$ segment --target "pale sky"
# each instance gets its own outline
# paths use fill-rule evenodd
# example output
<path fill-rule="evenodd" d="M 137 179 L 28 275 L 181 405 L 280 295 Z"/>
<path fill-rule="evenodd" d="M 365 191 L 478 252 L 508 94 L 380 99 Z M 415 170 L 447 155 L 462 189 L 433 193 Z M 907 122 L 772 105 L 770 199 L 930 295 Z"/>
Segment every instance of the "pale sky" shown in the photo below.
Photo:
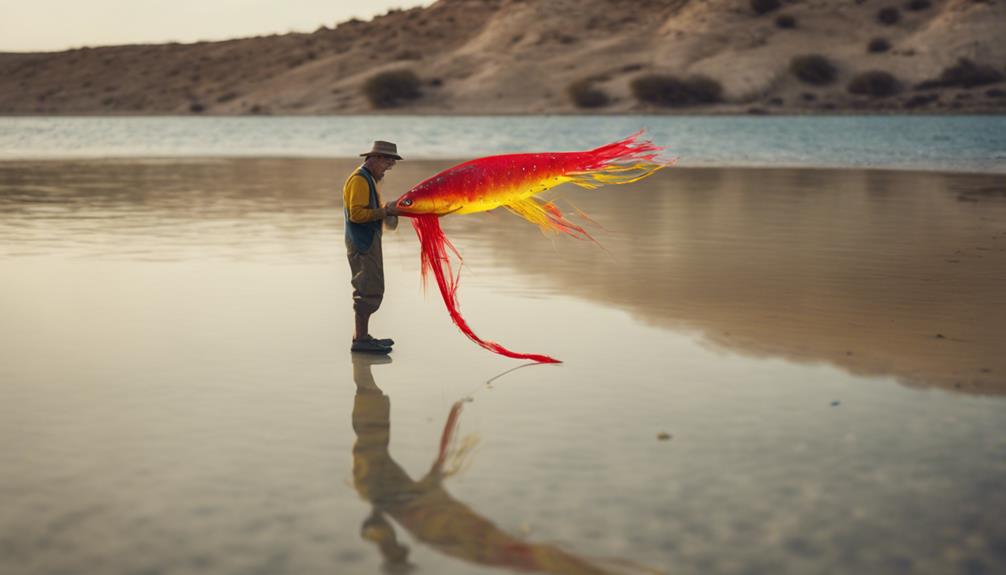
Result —
<path fill-rule="evenodd" d="M 292 31 L 312 32 L 322 25 L 331 26 L 354 17 L 367 20 L 390 9 L 433 4 L 432 0 L 91 0 L 0 0 L 0 52 L 15 52 L 63 50 L 76 47 L 134 43 L 189 42 L 203 40 L 219 40 Z"/>

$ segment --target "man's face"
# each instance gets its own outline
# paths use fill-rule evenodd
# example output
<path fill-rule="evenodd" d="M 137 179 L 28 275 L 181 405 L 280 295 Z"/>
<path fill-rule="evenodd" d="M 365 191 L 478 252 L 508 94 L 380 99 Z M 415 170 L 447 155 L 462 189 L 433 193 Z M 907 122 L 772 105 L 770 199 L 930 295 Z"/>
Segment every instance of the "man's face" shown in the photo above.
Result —
<path fill-rule="evenodd" d="M 396 163 L 395 159 L 383 156 L 372 156 L 372 160 L 374 175 L 375 177 L 379 178 L 383 177 L 384 173 L 392 169 Z"/>

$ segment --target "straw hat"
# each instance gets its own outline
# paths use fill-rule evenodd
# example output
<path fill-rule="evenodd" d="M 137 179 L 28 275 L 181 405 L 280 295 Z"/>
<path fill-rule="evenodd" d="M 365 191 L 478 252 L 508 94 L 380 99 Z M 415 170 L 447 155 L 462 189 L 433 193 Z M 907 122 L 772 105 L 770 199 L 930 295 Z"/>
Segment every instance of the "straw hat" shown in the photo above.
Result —
<path fill-rule="evenodd" d="M 390 142 L 377 140 L 379 141 L 374 141 L 372 150 L 359 155 L 364 157 L 375 156 L 383 156 L 399 160 L 403 159 L 397 152 L 397 148 L 396 144 Z"/>

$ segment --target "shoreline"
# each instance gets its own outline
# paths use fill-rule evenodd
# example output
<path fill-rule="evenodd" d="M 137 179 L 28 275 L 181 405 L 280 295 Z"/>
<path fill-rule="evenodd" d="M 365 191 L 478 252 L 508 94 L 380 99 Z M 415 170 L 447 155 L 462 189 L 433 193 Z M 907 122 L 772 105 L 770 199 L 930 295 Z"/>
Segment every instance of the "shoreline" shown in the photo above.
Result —
<path fill-rule="evenodd" d="M 78 112 L 0 113 L 0 118 L 187 118 L 313 118 L 382 117 L 417 117 L 470 118 L 474 117 L 501 118 L 523 117 L 532 118 L 563 117 L 596 118 L 629 117 L 652 117 L 656 118 L 675 117 L 755 117 L 762 116 L 785 117 L 819 117 L 823 118 L 859 116 L 872 117 L 1005 117 L 1006 113 L 1000 106 L 987 109 L 946 109 L 920 110 L 908 112 L 900 109 L 858 108 L 851 107 L 842 109 L 817 110 L 795 107 L 761 107 L 752 105 L 721 105 L 710 107 L 671 108 L 632 112 L 617 110 L 585 113 L 581 110 L 555 111 L 536 113 L 497 111 L 484 111 L 472 112 L 458 111 L 402 109 L 378 109 L 346 112 L 304 113 L 216 113 L 212 112 L 186 113 L 130 111 L 112 112 Z M 758 108 L 761 112 L 752 112 L 750 108 Z"/>
<path fill-rule="evenodd" d="M 0 157 L 0 164 L 11 165 L 22 163 L 78 163 L 82 162 L 115 164 L 152 162 L 186 164 L 243 161 L 322 161 L 343 162 L 358 161 L 357 157 L 349 156 L 295 155 L 276 155 L 248 154 L 244 155 L 153 155 L 121 156 L 117 155 L 103 156 L 50 156 Z M 929 169 L 918 166 L 875 166 L 794 164 L 679 164 L 664 169 L 679 171 L 684 170 L 754 170 L 777 171 L 816 171 L 867 172 L 960 176 L 972 175 L 979 176 L 1006 176 L 1006 164 L 996 170 L 955 169 L 942 166 Z M 474 157 L 451 157 L 417 157 L 404 160 L 412 164 L 446 164 L 453 165 L 470 160 Z"/>

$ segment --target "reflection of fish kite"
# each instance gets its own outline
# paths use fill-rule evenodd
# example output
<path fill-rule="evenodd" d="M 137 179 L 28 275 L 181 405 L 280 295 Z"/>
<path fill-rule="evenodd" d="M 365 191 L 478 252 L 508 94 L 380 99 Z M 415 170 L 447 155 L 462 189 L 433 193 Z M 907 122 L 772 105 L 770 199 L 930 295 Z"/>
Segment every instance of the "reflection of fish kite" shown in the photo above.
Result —
<path fill-rule="evenodd" d="M 638 181 L 673 163 L 657 157 L 663 149 L 640 138 L 641 131 L 627 138 L 589 151 L 501 155 L 472 160 L 444 171 L 420 183 L 401 197 L 396 203 L 401 215 L 411 217 L 420 241 L 423 282 L 432 271 L 451 317 L 464 334 L 482 347 L 504 356 L 546 363 L 558 363 L 556 359 L 544 355 L 516 353 L 495 342 L 483 340 L 474 333 L 459 312 L 457 297 L 458 279 L 451 268 L 450 253 L 461 259 L 458 252 L 443 233 L 437 218 L 449 214 L 468 214 L 503 207 L 537 225 L 545 232 L 561 232 L 580 239 L 592 239 L 583 228 L 568 220 L 553 202 L 547 202 L 534 196 L 567 181 L 591 190 L 606 184 L 624 184 Z"/>

